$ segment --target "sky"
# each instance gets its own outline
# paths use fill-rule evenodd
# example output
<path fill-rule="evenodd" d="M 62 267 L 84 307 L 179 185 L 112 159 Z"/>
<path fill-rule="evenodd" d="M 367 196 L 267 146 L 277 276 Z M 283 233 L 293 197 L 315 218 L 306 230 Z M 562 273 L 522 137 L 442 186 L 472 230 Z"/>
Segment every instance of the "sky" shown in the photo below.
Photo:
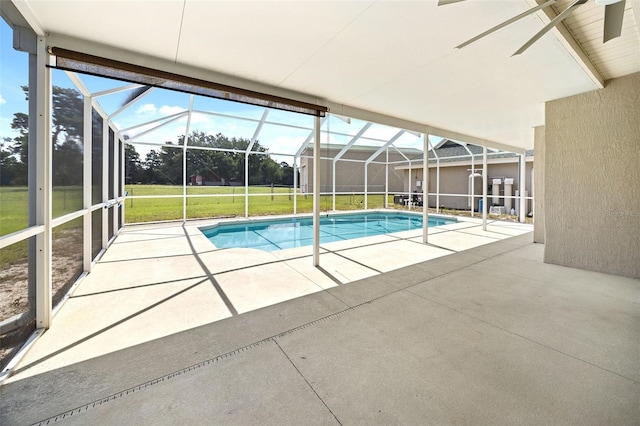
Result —
<path fill-rule="evenodd" d="M 112 115 L 113 124 L 133 141 L 160 145 L 168 141 L 176 142 L 179 136 L 187 131 L 187 115 L 169 123 L 160 121 L 132 129 L 131 127 L 188 111 L 190 100 L 189 94 L 155 88 L 120 113 L 114 114 L 123 104 L 131 89 L 97 97 L 99 104 L 108 115 Z M 27 112 L 27 104 L 20 86 L 27 84 L 28 69 L 26 53 L 14 51 L 12 47 L 12 33 L 7 24 L 0 18 L 0 137 L 14 137 L 18 135 L 9 128 L 14 112 Z M 189 132 L 196 130 L 211 134 L 221 133 L 228 137 L 252 139 L 265 108 L 199 96 L 194 96 L 193 111 L 201 111 L 237 117 L 233 118 L 197 113 L 193 112 Z M 312 132 L 314 117 L 278 110 L 270 110 L 265 121 L 289 125 L 287 127 L 265 123 L 258 136 L 258 141 L 269 150 L 274 160 L 292 163 L 292 157 Z M 364 127 L 365 122 L 353 119 L 348 122 L 331 115 L 323 125 L 322 143 L 346 144 Z M 398 133 L 398 129 L 373 123 L 356 144 L 379 147 Z M 93 76 L 81 75 L 81 80 L 93 95 L 111 89 L 127 87 L 130 83 L 117 81 Z M 421 149 L 422 141 L 419 136 L 406 132 L 396 141 L 396 146 Z M 62 87 L 76 88 L 64 71 L 52 70 L 52 84 Z M 135 144 L 142 159 L 153 146 Z M 437 143 L 439 139 L 431 141 Z"/>
<path fill-rule="evenodd" d="M 27 112 L 28 108 L 28 103 L 22 90 L 21 86 L 28 84 L 28 54 L 15 51 L 12 46 L 13 41 L 12 30 L 1 17 L 0 20 L 0 140 L 5 137 L 13 138 L 19 135 L 10 128 L 14 112 Z"/>

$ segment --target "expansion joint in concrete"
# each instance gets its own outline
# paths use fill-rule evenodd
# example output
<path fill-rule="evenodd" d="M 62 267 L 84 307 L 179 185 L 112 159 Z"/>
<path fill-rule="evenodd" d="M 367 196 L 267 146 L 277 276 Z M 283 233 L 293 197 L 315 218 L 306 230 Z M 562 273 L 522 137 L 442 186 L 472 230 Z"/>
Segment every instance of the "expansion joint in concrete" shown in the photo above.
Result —
<path fill-rule="evenodd" d="M 212 366 L 218 362 L 258 347 L 270 342 L 275 344 L 282 350 L 276 339 L 284 337 L 316 325 L 323 322 L 331 320 L 356 310 L 371 303 L 370 301 L 318 319 L 253 343 L 184 368 L 154 379 L 91 402 L 43 420 L 34 425 L 42 426 L 54 424 L 70 417 L 103 405 L 116 400 L 144 390 L 148 388 L 191 373 L 203 367 Z M 294 366 L 300 375 L 301 373 L 294 364 Z M 325 406 L 324 401 L 318 396 Z M 312 387 L 313 392 L 317 394 Z"/>
<path fill-rule="evenodd" d="M 315 394 L 318 399 L 332 415 L 338 424 L 343 425 L 340 421 L 316 390 L 311 384 L 285 351 L 278 342 L 277 339 L 273 339 L 274 342 L 278 347 L 282 353 L 287 359 L 292 366 L 297 372 L 299 375 L 305 382 L 311 391 Z"/>

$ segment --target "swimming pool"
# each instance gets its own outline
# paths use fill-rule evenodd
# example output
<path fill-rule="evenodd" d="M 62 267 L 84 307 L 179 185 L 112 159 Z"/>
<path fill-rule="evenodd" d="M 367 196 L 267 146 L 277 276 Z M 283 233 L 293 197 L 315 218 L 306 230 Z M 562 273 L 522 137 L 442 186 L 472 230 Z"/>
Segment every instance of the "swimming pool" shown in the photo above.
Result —
<path fill-rule="evenodd" d="M 209 227 L 200 228 L 201 232 L 218 248 L 251 248 L 270 251 L 313 245 L 313 217 L 259 220 L 249 222 L 220 224 Z M 422 215 L 398 212 L 371 212 L 369 213 L 339 214 L 326 216 L 322 216 L 320 222 L 320 243 L 326 243 L 333 242 L 410 230 L 421 229 L 423 225 Z M 428 227 L 437 226 L 457 222 L 453 219 L 429 216 Z"/>

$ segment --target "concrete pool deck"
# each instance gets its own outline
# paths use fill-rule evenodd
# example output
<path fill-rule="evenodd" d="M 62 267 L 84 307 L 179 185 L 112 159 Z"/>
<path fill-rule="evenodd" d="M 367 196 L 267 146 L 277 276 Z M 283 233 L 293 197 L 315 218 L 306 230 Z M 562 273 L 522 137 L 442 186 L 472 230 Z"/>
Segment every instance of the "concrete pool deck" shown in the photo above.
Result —
<path fill-rule="evenodd" d="M 430 246 L 421 245 L 419 235 L 384 236 L 358 242 L 359 247 L 337 243 L 323 245 L 320 270 L 311 266 L 309 247 L 241 257 L 234 249 L 216 250 L 197 231 L 198 224 L 127 226 L 55 317 L 55 326 L 38 340 L 0 390 L 0 424 L 30 424 L 49 419 L 79 424 L 166 423 L 309 424 L 400 423 L 555 424 L 635 424 L 640 416 L 640 281 L 546 264 L 542 260 L 543 245 L 531 244 L 530 226 L 494 221 L 484 233 L 478 220 L 463 218 L 459 224 L 430 229 Z"/>

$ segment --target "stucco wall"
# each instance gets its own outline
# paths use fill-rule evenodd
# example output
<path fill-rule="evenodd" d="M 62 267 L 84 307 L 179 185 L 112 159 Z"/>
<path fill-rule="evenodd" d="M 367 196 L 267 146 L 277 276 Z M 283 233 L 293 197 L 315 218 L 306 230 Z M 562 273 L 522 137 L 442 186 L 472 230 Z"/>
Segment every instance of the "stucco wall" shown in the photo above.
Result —
<path fill-rule="evenodd" d="M 440 206 L 461 210 L 468 209 L 469 174 L 470 164 L 459 166 L 441 166 L 440 173 L 440 194 L 459 194 L 465 196 L 456 196 L 440 195 Z M 519 188 L 519 164 L 516 157 L 511 163 L 488 163 L 488 205 L 492 205 L 492 199 L 491 178 L 513 178 L 512 197 Z M 430 164 L 429 171 L 429 193 L 435 193 L 437 188 L 436 179 L 437 172 L 435 164 Z M 527 161 L 525 168 L 525 189 L 531 193 L 531 171 L 533 167 L 533 161 Z M 422 189 L 415 186 L 415 180 L 422 180 L 422 168 L 412 169 L 412 191 Z M 482 178 L 478 177 L 474 182 L 475 195 L 482 196 Z M 429 198 L 429 207 L 436 207 L 436 196 L 432 194 Z M 408 170 L 403 170 L 405 175 L 404 182 L 404 190 L 408 191 Z M 527 199 L 527 214 L 531 209 L 532 203 Z M 482 167 L 482 163 L 475 165 L 480 173 Z M 500 205 L 504 205 L 504 198 L 500 197 Z M 477 197 L 474 204 L 477 211 L 478 205 Z M 517 200 L 512 200 L 512 207 L 516 204 Z M 505 187 L 501 186 L 502 192 Z"/>
<path fill-rule="evenodd" d="M 545 243 L 545 229 L 544 225 L 545 215 L 545 194 L 544 190 L 545 146 L 545 131 L 544 126 L 539 126 L 534 129 L 534 153 L 535 151 L 534 181 L 534 243 Z"/>
<path fill-rule="evenodd" d="M 546 103 L 545 150 L 545 262 L 631 277 L 640 278 L 640 73 L 608 81 L 605 89 Z"/>
<path fill-rule="evenodd" d="M 364 161 L 371 156 L 371 152 L 361 152 L 353 150 L 348 152 L 336 164 L 336 192 L 364 192 Z M 368 192 L 384 192 L 385 178 L 385 164 L 371 163 L 368 167 Z M 331 160 L 321 160 L 320 166 L 321 184 L 321 192 L 332 192 L 333 184 L 332 174 L 333 170 L 333 164 Z M 393 164 L 389 165 L 388 189 L 389 193 L 401 192 L 404 185 L 403 180 L 403 174 L 395 170 Z M 306 168 L 307 178 L 307 188 L 300 188 L 304 191 L 313 192 L 313 158 L 301 157 L 300 164 Z M 321 157 L 335 157 L 339 151 L 331 149 L 321 149 Z M 390 153 L 389 162 L 398 161 L 404 159 L 399 154 Z M 313 151 L 309 150 L 302 155 L 313 156 Z M 381 161 L 387 157 L 381 156 L 376 161 Z M 359 160 L 363 162 L 345 161 L 350 159 Z"/>

